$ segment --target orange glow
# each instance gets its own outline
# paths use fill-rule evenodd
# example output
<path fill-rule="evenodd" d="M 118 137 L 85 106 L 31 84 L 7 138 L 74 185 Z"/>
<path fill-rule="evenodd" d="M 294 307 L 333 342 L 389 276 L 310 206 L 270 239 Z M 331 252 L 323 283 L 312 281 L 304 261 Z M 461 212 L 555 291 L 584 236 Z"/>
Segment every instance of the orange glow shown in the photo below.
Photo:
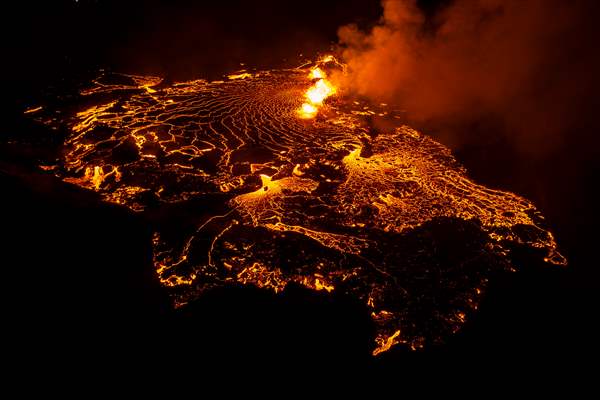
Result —
<path fill-rule="evenodd" d="M 378 346 L 374 351 L 373 349 L 372 355 L 375 356 L 383 352 L 387 351 L 393 346 L 399 342 L 398 338 L 400 335 L 400 330 L 396 330 L 391 336 L 385 337 L 381 336 L 376 338 L 376 342 Z"/>
<path fill-rule="evenodd" d="M 306 92 L 306 96 L 310 103 L 319 105 L 322 104 L 325 99 L 335 93 L 335 88 L 328 82 L 324 79 L 320 79 Z"/>
<path fill-rule="evenodd" d="M 319 68 L 317 67 L 313 69 L 312 69 L 310 73 L 310 77 L 313 79 L 322 79 L 325 77 L 325 73 Z"/>
<path fill-rule="evenodd" d="M 238 74 L 233 74 L 226 76 L 231 80 L 242 79 L 251 78 L 253 75 L 249 73 L 245 72 L 242 72 Z"/>
<path fill-rule="evenodd" d="M 298 112 L 302 118 L 313 118 L 317 113 L 324 100 L 337 92 L 337 88 L 328 80 L 325 72 L 320 67 L 316 66 L 311 69 L 309 76 L 310 79 L 317 80 L 305 93 L 306 102 L 302 104 L 302 105 Z M 319 63 L 325 63 L 333 60 L 333 56 L 328 56 L 319 61 Z"/>
<path fill-rule="evenodd" d="M 95 166 L 93 172 L 93 174 L 88 174 L 91 175 L 90 179 L 96 189 L 99 189 L 104 179 L 104 177 L 103 170 L 101 166 Z M 86 175 L 87 173 L 89 171 L 86 171 Z"/>
<path fill-rule="evenodd" d="M 318 110 L 314 105 L 308 103 L 304 103 L 301 107 L 300 111 L 300 115 L 305 118 L 311 118 L 315 116 Z"/>

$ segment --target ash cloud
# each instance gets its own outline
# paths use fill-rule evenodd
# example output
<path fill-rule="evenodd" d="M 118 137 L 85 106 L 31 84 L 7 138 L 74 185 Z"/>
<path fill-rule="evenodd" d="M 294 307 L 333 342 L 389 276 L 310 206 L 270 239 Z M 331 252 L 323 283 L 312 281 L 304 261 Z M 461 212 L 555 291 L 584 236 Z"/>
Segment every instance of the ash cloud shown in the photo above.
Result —
<path fill-rule="evenodd" d="M 595 118 L 597 102 L 592 102 L 600 85 L 597 77 L 600 66 L 597 48 L 598 5 L 592 1 L 530 0 L 454 0 L 428 14 L 413 0 L 382 0 L 383 14 L 378 24 L 368 31 L 362 31 L 352 24 L 339 28 L 339 50 L 348 65 L 348 73 L 341 84 L 349 90 L 377 102 L 394 103 L 407 110 L 407 116 L 418 125 L 432 130 L 448 144 L 458 147 L 472 141 L 474 135 L 502 134 L 520 152 L 533 156 L 543 156 L 557 151 L 574 131 L 585 128 L 585 122 Z"/>

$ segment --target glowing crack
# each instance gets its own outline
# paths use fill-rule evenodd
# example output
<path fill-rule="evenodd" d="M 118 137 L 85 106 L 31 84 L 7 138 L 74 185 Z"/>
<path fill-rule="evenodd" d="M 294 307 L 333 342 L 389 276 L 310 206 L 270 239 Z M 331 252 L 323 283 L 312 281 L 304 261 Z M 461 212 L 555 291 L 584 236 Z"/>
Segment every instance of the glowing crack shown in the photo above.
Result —
<path fill-rule="evenodd" d="M 338 291 L 363 301 L 375 323 L 374 356 L 400 345 L 414 350 L 441 341 L 456 331 L 476 308 L 492 270 L 515 270 L 520 264 L 512 248 L 529 249 L 540 261 L 564 266 L 566 260 L 557 252 L 555 240 L 532 203 L 515 194 L 490 189 L 473 182 L 444 146 L 404 125 L 374 133 L 369 118 L 399 119 L 385 104 L 371 105 L 346 99 L 327 78 L 335 60 L 327 57 L 317 63 L 298 69 L 235 73 L 220 81 L 198 80 L 167 85 L 159 78 L 104 73 L 80 92 L 85 108 L 66 117 L 45 106 L 25 110 L 26 114 L 66 133 L 63 157 L 57 165 L 43 167 L 67 181 L 98 193 L 106 200 L 140 212 L 173 204 L 183 207 L 197 203 L 189 212 L 195 226 L 178 229 L 157 228 L 153 238 L 154 264 L 161 282 L 170 289 L 175 306 L 183 306 L 214 286 L 244 284 L 280 292 L 292 282 L 313 290 Z"/>

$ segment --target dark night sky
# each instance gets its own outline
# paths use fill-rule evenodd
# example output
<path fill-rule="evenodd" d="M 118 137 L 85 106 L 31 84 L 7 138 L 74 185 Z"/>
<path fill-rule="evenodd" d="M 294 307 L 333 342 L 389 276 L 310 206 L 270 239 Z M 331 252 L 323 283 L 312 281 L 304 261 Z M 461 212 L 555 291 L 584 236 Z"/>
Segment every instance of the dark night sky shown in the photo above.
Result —
<path fill-rule="evenodd" d="M 103 67 L 122 72 L 162 75 L 175 80 L 217 76 L 240 68 L 240 62 L 259 68 L 295 65 L 301 59 L 329 49 L 336 41 L 339 26 L 353 22 L 365 29 L 375 24 L 383 11 L 378 1 L 351 0 L 286 2 L 282 0 L 198 2 L 186 0 L 164 1 L 83 1 L 21 2 L 3 16 L 11 22 L 2 24 L 4 97 L 8 99 L 9 131 L 23 129 L 19 119 L 10 114 L 31 103 L 44 88 Z M 501 139 L 473 141 L 453 149 L 478 182 L 518 193 L 532 200 L 546 216 L 571 264 L 568 271 L 544 273 L 526 272 L 517 277 L 506 278 L 494 294 L 497 299 L 482 307 L 487 310 L 478 323 L 453 343 L 444 357 L 450 359 L 463 352 L 499 355 L 506 350 L 516 358 L 531 349 L 540 353 L 569 354 L 574 346 L 583 351 L 592 350 L 600 274 L 597 259 L 597 189 L 599 163 L 591 151 L 600 144 L 596 108 L 600 104 L 595 96 L 580 100 L 590 108 L 573 129 L 573 138 L 564 152 L 534 160 L 526 158 Z M 148 232 L 124 211 L 98 205 L 93 198 L 67 192 L 56 196 L 54 182 L 12 176 L 10 171 L 20 170 L 24 155 L 7 154 L 3 148 L 0 175 L 7 189 L 3 207 L 15 219 L 7 225 L 13 232 L 9 247 L 31 281 L 32 300 L 14 312 L 41 317 L 37 331 L 57 325 L 43 310 L 45 300 L 60 308 L 72 297 L 89 295 L 61 282 L 39 266 L 77 268 L 80 258 L 95 250 L 89 242 L 106 240 L 107 232 L 113 232 L 112 220 L 124 227 L 92 264 L 98 272 L 120 252 L 125 253 L 122 263 L 144 254 Z M 316 322 L 307 315 L 317 312 L 319 323 L 326 323 L 327 316 L 321 303 L 299 305 L 298 300 L 288 299 L 273 305 L 271 296 L 259 294 L 252 298 L 244 310 L 236 310 L 232 302 L 220 307 L 241 319 L 254 306 L 266 309 L 256 318 L 266 325 L 263 331 L 253 332 L 259 344 L 268 330 L 282 329 L 269 320 L 285 312 L 308 324 Z M 352 307 L 343 305 L 338 328 L 330 326 L 324 338 L 333 340 L 340 327 L 360 324 L 351 315 Z M 91 305 L 72 312 L 96 323 L 96 315 L 89 312 L 105 300 L 89 299 Z M 296 340 L 318 343 L 324 337 L 307 328 Z M 450 1 L 419 1 L 429 15 Z M 96 272 L 94 290 L 103 293 L 102 284 L 112 281 Z M 40 277 L 57 285 L 61 300 L 53 300 L 57 292 L 38 282 Z M 208 319 L 227 328 L 232 328 L 231 322 L 211 314 Z M 582 32 L 581 41 L 588 42 L 598 31 Z M 131 274 L 132 282 L 149 278 L 140 271 Z M 134 235 L 142 235 L 128 249 L 123 243 Z M 129 283 L 150 298 L 142 283 Z M 18 281 L 21 274 L 13 268 L 10 276 Z M 383 362 L 398 363 L 398 354 Z M 12 288 L 16 297 L 22 288 L 18 285 Z M 115 291 L 122 294 L 131 289 L 118 287 Z M 421 362 L 408 355 L 408 363 Z M 74 247 L 78 248 L 76 255 L 67 255 Z M 75 314 L 65 313 L 62 317 L 68 320 Z M 483 123 L 474 130 L 488 129 Z M 21 252 L 30 253 L 26 259 L 21 258 Z"/>
<path fill-rule="evenodd" d="M 238 69 L 241 61 L 257 67 L 270 67 L 293 64 L 301 53 L 309 57 L 319 51 L 326 51 L 335 40 L 338 27 L 348 22 L 371 23 L 379 17 L 381 9 L 378 3 L 354 0 L 329 2 L 310 0 L 295 4 L 273 0 L 208 2 L 183 0 L 167 1 L 83 1 L 77 2 L 41 2 L 35 6 L 23 1 L 17 5 L 16 30 L 6 27 L 10 58 L 18 61 L 8 67 L 13 73 L 35 77 L 40 74 L 39 63 L 46 65 L 44 75 L 60 76 L 66 70 L 79 70 L 83 67 L 109 66 L 117 70 L 166 75 L 179 79 L 221 74 L 225 71 Z"/>

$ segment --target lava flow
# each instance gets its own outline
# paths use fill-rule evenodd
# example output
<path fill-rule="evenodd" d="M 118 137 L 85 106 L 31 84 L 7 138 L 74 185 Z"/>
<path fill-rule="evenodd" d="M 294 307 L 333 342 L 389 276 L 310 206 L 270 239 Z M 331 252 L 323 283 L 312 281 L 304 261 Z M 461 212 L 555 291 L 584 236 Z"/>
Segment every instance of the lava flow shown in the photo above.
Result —
<path fill-rule="evenodd" d="M 66 106 L 54 110 L 47 106 L 26 111 L 30 116 L 66 135 L 59 163 L 42 166 L 64 180 L 99 193 L 105 201 L 119 204 L 143 215 L 152 213 L 154 263 L 159 279 L 169 289 L 175 307 L 184 307 L 211 288 L 229 285 L 251 285 L 281 293 L 290 283 L 325 292 L 336 292 L 359 299 L 369 311 L 376 329 L 373 347 L 374 356 L 399 345 L 413 350 L 444 341 L 476 310 L 492 271 L 518 269 L 526 252 L 527 259 L 559 265 L 566 264 L 542 218 L 531 202 L 514 194 L 486 188 L 472 181 L 447 148 L 406 125 L 384 105 L 374 106 L 342 96 L 328 79 L 329 57 L 311 65 L 286 70 L 240 71 L 219 81 L 199 80 L 167 84 L 159 78 L 104 73 L 80 91 L 79 102 L 87 107 L 73 111 Z M 396 127 L 378 131 L 371 123 L 377 117 Z M 186 218 L 182 219 L 176 209 L 185 210 Z"/>

